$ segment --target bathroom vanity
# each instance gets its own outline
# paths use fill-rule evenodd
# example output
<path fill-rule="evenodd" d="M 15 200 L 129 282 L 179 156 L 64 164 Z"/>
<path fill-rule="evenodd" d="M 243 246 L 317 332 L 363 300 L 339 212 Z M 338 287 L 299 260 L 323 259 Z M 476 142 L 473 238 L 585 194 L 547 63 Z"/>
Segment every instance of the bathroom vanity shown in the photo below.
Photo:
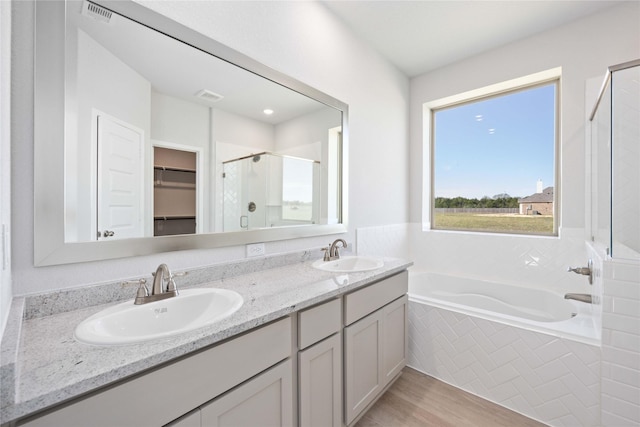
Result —
<path fill-rule="evenodd" d="M 16 365 L 16 402 L 2 409 L 2 425 L 48 426 L 55 425 L 111 426 L 116 425 L 193 426 L 208 425 L 341 426 L 353 424 L 399 374 L 406 362 L 407 340 L 407 269 L 411 264 L 401 260 L 385 259 L 383 267 L 372 271 L 353 273 L 334 273 L 317 270 L 309 261 L 210 282 L 197 286 L 233 289 L 244 297 L 244 306 L 229 317 L 205 328 L 166 339 L 122 346 L 91 346 L 73 340 L 73 329 L 78 322 L 106 306 L 97 306 L 23 321 Z"/>

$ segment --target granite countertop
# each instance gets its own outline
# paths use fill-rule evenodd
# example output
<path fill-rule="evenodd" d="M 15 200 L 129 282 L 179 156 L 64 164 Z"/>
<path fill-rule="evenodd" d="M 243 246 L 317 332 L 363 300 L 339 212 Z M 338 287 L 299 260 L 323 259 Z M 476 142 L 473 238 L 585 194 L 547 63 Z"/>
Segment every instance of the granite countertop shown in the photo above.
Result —
<path fill-rule="evenodd" d="M 231 289 L 243 295 L 244 305 L 231 316 L 207 327 L 172 337 L 136 344 L 116 346 L 94 346 L 81 343 L 74 339 L 74 328 L 85 318 L 121 301 L 114 302 L 23 320 L 9 319 L 6 335 L 15 335 L 15 352 L 13 364 L 7 362 L 7 353 L 3 355 L 1 424 L 7 423 L 113 383 L 226 339 L 297 311 L 361 287 L 408 268 L 412 263 L 400 259 L 384 258 L 384 266 L 376 270 L 349 274 L 324 272 L 311 267 L 311 260 L 211 281 L 203 281 L 194 287 L 209 287 Z M 16 297 L 11 311 L 19 310 L 26 304 Z M 4 336 L 3 345 L 12 338 Z"/>

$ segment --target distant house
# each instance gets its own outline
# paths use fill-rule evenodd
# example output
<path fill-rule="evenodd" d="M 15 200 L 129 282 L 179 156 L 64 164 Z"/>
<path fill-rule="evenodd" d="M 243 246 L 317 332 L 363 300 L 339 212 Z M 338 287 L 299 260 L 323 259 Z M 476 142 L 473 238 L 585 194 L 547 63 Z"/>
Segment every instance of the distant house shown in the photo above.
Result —
<path fill-rule="evenodd" d="M 519 206 L 519 213 L 525 215 L 553 215 L 554 187 L 545 187 L 542 191 L 518 200 Z"/>

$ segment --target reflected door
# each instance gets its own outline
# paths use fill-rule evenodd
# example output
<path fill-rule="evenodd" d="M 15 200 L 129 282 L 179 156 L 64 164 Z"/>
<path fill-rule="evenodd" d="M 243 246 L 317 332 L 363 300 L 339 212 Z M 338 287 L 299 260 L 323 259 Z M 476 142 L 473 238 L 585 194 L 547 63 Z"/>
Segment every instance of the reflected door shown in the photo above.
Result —
<path fill-rule="evenodd" d="M 133 126 L 107 116 L 97 116 L 98 144 L 97 217 L 97 228 L 96 235 L 98 240 L 109 240 L 144 236 L 144 218 L 143 211 L 144 189 L 143 174 L 144 168 L 143 157 L 144 145 L 143 131 Z"/>

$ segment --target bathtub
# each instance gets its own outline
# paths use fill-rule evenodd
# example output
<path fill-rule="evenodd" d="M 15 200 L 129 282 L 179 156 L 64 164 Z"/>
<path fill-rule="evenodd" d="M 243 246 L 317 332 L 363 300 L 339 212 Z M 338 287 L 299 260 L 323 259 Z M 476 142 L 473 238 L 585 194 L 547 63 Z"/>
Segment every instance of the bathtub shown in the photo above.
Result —
<path fill-rule="evenodd" d="M 431 273 L 411 274 L 409 286 L 409 300 L 474 316 L 485 319 L 593 344 L 600 344 L 599 332 L 590 305 L 576 301 L 564 299 L 562 294 L 543 290 L 474 279 Z"/>
<path fill-rule="evenodd" d="M 551 426 L 599 426 L 600 408 L 600 343 L 598 329 L 590 305 L 565 299 L 562 294 L 541 290 L 431 273 L 411 273 L 409 279 L 409 307 L 408 312 L 409 336 L 407 365 L 431 376 Z"/>

